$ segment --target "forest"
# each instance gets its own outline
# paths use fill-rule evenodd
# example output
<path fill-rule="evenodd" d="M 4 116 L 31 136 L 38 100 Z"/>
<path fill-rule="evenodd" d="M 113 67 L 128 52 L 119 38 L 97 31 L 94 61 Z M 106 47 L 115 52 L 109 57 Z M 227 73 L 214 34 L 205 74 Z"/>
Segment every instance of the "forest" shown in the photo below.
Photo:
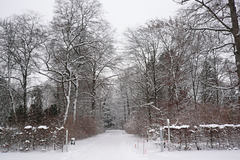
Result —
<path fill-rule="evenodd" d="M 240 1 L 236 0 L 173 0 L 182 6 L 175 16 L 168 19 L 152 19 L 144 24 L 126 30 L 121 44 L 117 44 L 112 26 L 104 17 L 104 12 L 100 2 L 96 0 L 55 0 L 54 15 L 50 23 L 44 23 L 39 14 L 31 11 L 0 20 L 0 146 L 6 146 L 13 150 L 25 150 L 51 146 L 55 149 L 62 148 L 64 142 L 65 128 L 69 131 L 70 137 L 81 139 L 101 133 L 108 129 L 124 129 L 128 132 L 145 137 L 154 137 L 159 127 L 167 125 L 168 118 L 173 126 L 189 125 L 187 128 L 181 128 L 172 127 L 175 143 L 185 143 L 185 149 L 189 148 L 187 143 L 193 143 L 199 149 L 197 142 L 209 141 L 210 148 L 214 148 L 214 143 L 218 144 L 218 148 L 225 148 L 220 144 L 236 146 L 240 144 L 240 92 Z M 117 49 L 116 45 L 120 45 L 121 50 Z"/>

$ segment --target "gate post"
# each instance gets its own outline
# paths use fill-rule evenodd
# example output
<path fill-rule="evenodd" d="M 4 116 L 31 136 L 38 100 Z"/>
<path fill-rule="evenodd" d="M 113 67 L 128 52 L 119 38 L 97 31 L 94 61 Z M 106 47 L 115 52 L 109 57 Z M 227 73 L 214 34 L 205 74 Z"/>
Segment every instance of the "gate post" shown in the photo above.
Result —
<path fill-rule="evenodd" d="M 168 131 L 168 151 L 170 151 L 170 142 L 171 144 L 170 137 L 170 123 L 169 119 L 167 119 Z"/>
<path fill-rule="evenodd" d="M 68 152 L 68 129 L 66 129 L 66 152 Z"/>
<path fill-rule="evenodd" d="M 163 141 L 164 143 L 163 136 L 163 129 L 161 125 L 160 127 L 160 142 L 161 148 L 161 152 L 163 152 Z"/>

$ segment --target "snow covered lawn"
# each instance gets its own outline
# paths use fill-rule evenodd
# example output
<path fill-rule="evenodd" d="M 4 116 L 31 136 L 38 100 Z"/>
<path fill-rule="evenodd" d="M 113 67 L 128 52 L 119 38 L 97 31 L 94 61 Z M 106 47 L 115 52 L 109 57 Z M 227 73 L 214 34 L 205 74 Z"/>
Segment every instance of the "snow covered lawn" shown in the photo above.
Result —
<path fill-rule="evenodd" d="M 158 153 L 154 153 L 147 155 L 148 159 L 149 160 L 240 160 L 240 152 L 239 150 L 237 151 L 182 151 L 168 152 Z"/>
<path fill-rule="evenodd" d="M 151 143 L 144 143 L 144 149 L 143 146 L 143 141 L 132 135 L 128 134 L 127 135 L 124 131 L 117 130 L 113 131 L 107 131 L 106 133 L 90 138 L 83 140 L 77 141 L 75 146 L 73 145 L 69 145 L 69 151 L 67 152 L 56 151 L 46 152 L 36 152 L 38 151 L 24 153 L 20 152 L 16 152 L 14 153 L 10 152 L 6 153 L 0 153 L 0 160 L 46 160 L 44 159 L 53 160 L 240 160 L 240 150 L 224 151 L 181 151 L 167 152 L 169 151 L 160 152 L 160 148 Z"/>

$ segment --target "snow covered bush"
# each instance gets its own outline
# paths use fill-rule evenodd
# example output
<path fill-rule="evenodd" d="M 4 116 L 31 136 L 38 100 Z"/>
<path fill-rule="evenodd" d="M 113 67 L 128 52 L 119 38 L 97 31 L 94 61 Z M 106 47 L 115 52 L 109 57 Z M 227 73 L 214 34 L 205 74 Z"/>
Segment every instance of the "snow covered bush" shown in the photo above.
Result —
<path fill-rule="evenodd" d="M 51 150 L 62 149 L 65 142 L 65 135 L 66 131 L 65 131 L 64 127 L 48 127 L 44 125 L 36 126 L 37 127 L 31 126 L 30 125 L 22 128 L 5 128 L 1 130 L 0 135 L 0 141 L 1 151 L 20 151 L 41 150 L 47 150 L 45 149 Z"/>
<path fill-rule="evenodd" d="M 70 138 L 73 137 L 77 139 L 81 139 L 85 138 L 90 137 L 97 134 L 102 133 L 104 129 L 104 127 L 100 120 L 91 116 L 83 116 L 85 117 L 77 118 L 75 122 L 75 123 L 70 122 L 72 121 L 67 121 L 66 125 L 65 126 L 69 131 Z"/>
<path fill-rule="evenodd" d="M 124 128 L 128 133 L 135 134 L 145 137 L 147 137 L 147 131 L 151 128 L 147 127 L 149 126 L 149 121 L 148 108 L 146 107 L 141 107 L 143 108 L 139 108 L 135 111 L 131 113 L 130 117 L 127 121 L 124 127 Z"/>

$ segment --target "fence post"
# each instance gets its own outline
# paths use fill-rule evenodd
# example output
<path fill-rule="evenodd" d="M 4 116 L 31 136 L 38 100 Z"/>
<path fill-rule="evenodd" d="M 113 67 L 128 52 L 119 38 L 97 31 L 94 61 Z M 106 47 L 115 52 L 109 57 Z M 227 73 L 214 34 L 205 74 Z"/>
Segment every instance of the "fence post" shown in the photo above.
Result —
<path fill-rule="evenodd" d="M 163 141 L 164 143 L 163 136 L 163 129 L 161 125 L 160 127 L 160 142 L 161 148 L 161 152 L 163 152 Z"/>
<path fill-rule="evenodd" d="M 171 144 L 170 139 L 170 123 L 169 119 L 167 119 L 168 131 L 168 151 L 170 151 L 170 142 Z"/>
<path fill-rule="evenodd" d="M 68 129 L 66 129 L 66 152 L 68 152 Z"/>

